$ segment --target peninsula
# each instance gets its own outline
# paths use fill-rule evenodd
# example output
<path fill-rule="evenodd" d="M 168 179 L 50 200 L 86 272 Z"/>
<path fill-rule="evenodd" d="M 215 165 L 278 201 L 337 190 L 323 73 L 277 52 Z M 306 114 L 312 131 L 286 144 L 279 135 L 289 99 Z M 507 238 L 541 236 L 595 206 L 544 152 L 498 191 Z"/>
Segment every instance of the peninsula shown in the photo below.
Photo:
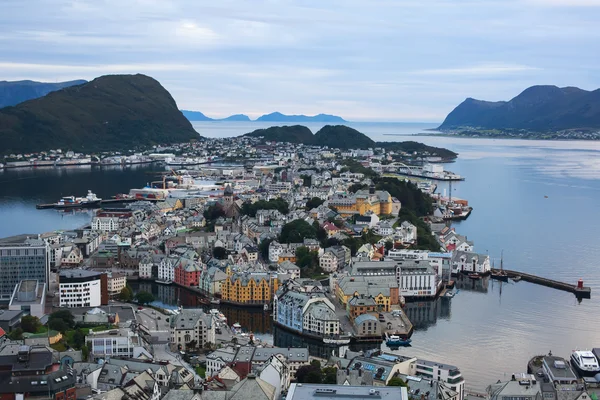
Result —
<path fill-rule="evenodd" d="M 75 80 L 55 83 L 39 82 L 28 80 L 24 80 L 20 81 L 0 81 L 0 108 L 16 105 L 25 101 L 42 97 L 51 92 L 68 87 L 87 83 L 87 80 Z"/>
<path fill-rule="evenodd" d="M 459 136 L 505 138 L 550 139 L 582 139 L 595 140 L 600 139 L 600 89 L 588 91 L 573 87 L 559 88 L 555 86 L 532 86 L 509 101 L 490 102 L 468 98 L 454 109 L 437 129 L 445 133 Z"/>
<path fill-rule="evenodd" d="M 225 118 L 212 118 L 207 116 L 200 111 L 181 110 L 185 117 L 192 121 L 226 121 L 257 122 L 271 122 L 304 123 L 308 123 L 312 122 L 319 123 L 341 123 L 346 122 L 344 119 L 338 116 L 326 114 L 320 114 L 312 116 L 302 115 L 288 115 L 277 112 L 263 115 L 252 121 L 246 114 L 235 114 Z"/>
<path fill-rule="evenodd" d="M 3 145 L 0 149 L 0 154 L 28 153 L 60 148 L 67 148 L 78 151 L 128 150 L 150 145 L 187 141 L 200 138 L 198 134 L 179 110 L 173 98 L 156 80 L 144 75 L 113 75 L 99 77 L 88 83 L 70 87 L 50 93 L 43 97 L 27 101 L 12 107 L 0 108 L 0 136 Z"/>

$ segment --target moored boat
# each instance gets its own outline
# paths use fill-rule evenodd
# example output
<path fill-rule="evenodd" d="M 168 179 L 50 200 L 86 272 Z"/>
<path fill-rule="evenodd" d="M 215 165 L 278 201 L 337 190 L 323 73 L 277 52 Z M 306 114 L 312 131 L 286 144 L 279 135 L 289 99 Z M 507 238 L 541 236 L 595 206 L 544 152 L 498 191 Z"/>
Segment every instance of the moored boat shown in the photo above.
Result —
<path fill-rule="evenodd" d="M 102 199 L 97 197 L 96 194 L 89 190 L 86 197 L 82 197 L 68 196 L 63 197 L 56 203 L 54 203 L 54 207 L 59 209 L 70 208 L 77 208 L 92 207 L 98 205 Z"/>
<path fill-rule="evenodd" d="M 348 337 L 341 337 L 337 338 L 323 338 L 323 342 L 326 344 L 333 344 L 340 345 L 349 344 L 350 342 L 350 338 Z"/>
<path fill-rule="evenodd" d="M 391 346 L 406 346 L 410 345 L 411 341 L 411 339 L 404 339 L 402 338 L 398 335 L 393 335 L 387 336 L 386 334 L 386 345 Z"/>
<path fill-rule="evenodd" d="M 593 377 L 600 373 L 600 364 L 598 360 L 592 351 L 581 351 L 575 350 L 571 355 L 570 361 L 573 367 L 581 377 Z"/>
<path fill-rule="evenodd" d="M 473 280 L 480 279 L 481 279 L 481 275 L 480 275 L 477 273 L 469 273 L 468 276 L 469 279 L 475 279 Z"/>

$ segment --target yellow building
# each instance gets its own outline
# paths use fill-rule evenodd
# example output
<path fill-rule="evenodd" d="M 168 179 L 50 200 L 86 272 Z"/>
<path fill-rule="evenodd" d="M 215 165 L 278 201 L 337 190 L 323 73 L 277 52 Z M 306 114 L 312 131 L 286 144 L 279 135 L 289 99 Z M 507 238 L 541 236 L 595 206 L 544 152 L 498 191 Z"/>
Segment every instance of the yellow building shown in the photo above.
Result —
<path fill-rule="evenodd" d="M 392 213 L 392 196 L 386 191 L 376 191 L 373 185 L 367 190 L 359 190 L 353 195 L 336 198 L 329 201 L 329 206 L 334 206 L 342 216 L 359 215 L 364 215 L 371 212 L 377 215 L 387 215 Z"/>
<path fill-rule="evenodd" d="M 256 273 L 238 273 L 230 274 L 228 270 L 228 278 L 222 283 L 221 287 L 222 301 L 243 305 L 265 304 L 272 302 L 274 294 L 278 289 L 278 282 L 277 275 L 264 272 Z"/>
<path fill-rule="evenodd" d="M 280 254 L 278 260 L 278 264 L 280 264 L 286 261 L 288 261 L 292 263 L 295 263 L 297 259 L 296 260 L 296 256 L 294 253 L 286 252 L 285 252 Z"/>
<path fill-rule="evenodd" d="M 396 281 L 385 276 L 378 277 L 372 276 L 362 276 L 347 276 L 340 279 L 335 288 L 336 297 L 341 304 L 346 307 L 349 300 L 354 297 L 366 296 L 373 298 L 382 311 L 387 312 L 391 311 L 391 306 L 399 304 L 399 289 Z"/>

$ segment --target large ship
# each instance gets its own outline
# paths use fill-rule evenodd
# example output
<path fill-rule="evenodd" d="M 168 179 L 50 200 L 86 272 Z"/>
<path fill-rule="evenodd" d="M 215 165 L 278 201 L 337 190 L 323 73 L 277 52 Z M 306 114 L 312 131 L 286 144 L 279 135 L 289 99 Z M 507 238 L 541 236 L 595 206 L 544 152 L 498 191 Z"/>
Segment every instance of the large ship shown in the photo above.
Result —
<path fill-rule="evenodd" d="M 154 188 L 148 187 L 140 189 L 130 189 L 129 195 L 134 198 L 140 200 L 163 200 L 168 197 L 169 191 L 165 189 Z"/>
<path fill-rule="evenodd" d="M 571 356 L 571 364 L 581 377 L 593 377 L 600 372 L 600 365 L 597 358 L 592 351 L 582 351 L 574 350 Z"/>
<path fill-rule="evenodd" d="M 207 160 L 203 158 L 193 157 L 195 158 L 188 158 L 176 157 L 174 158 L 166 158 L 165 161 L 166 165 L 171 166 L 193 166 L 203 164 L 207 162 Z"/>
<path fill-rule="evenodd" d="M 97 197 L 96 194 L 88 190 L 88 194 L 84 197 L 80 197 L 68 196 L 62 197 L 58 202 L 54 204 L 54 207 L 59 209 L 72 208 L 78 208 L 93 207 L 99 204 L 102 199 Z"/>

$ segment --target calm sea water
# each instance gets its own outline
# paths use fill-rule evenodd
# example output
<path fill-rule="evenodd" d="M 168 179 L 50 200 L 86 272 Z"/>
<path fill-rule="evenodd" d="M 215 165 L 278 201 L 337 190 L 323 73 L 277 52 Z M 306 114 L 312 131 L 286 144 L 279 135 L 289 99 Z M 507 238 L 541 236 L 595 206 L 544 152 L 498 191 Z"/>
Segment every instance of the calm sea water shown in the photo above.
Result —
<path fill-rule="evenodd" d="M 413 346 L 398 352 L 454 364 L 460 367 L 470 387 L 481 390 L 489 384 L 526 369 L 526 363 L 531 356 L 550 351 L 568 358 L 572 349 L 600 347 L 597 311 L 600 305 L 600 280 L 597 266 L 600 254 L 596 227 L 600 226 L 600 213 L 595 209 L 600 191 L 600 143 L 473 139 L 459 139 L 440 137 L 405 137 L 436 127 L 432 124 L 361 124 L 350 124 L 376 140 L 417 140 L 430 145 L 445 147 L 460 153 L 459 160 L 444 167 L 467 177 L 465 182 L 453 183 L 453 195 L 469 200 L 475 211 L 468 220 L 455 224 L 457 230 L 475 242 L 476 251 L 488 254 L 498 262 L 503 249 L 505 267 L 574 283 L 581 277 L 592 290 L 592 299 L 578 303 L 573 295 L 523 282 L 502 284 L 486 280 L 475 282 L 468 280 L 459 282 L 460 292 L 452 299 L 439 299 L 435 302 L 411 303 L 406 310 L 417 328 L 413 338 Z M 36 233 L 61 228 L 74 228 L 90 221 L 87 214 L 62 215 L 52 210 L 35 210 L 35 203 L 54 201 L 62 195 L 72 194 L 83 195 L 89 188 L 103 198 L 144 185 L 150 179 L 146 168 L 101 170 L 89 167 L 71 169 L 16 170 L 0 172 L 0 237 L 20 233 Z M 255 315 L 236 309 L 227 309 L 229 320 L 260 321 L 248 327 L 256 332 L 274 333 L 275 344 L 285 345 L 302 343 L 298 337 L 273 329 L 267 320 L 256 320 Z M 194 123 L 195 128 L 204 136 L 213 137 L 235 136 L 270 124 L 222 123 Z M 178 296 L 161 291 L 164 302 L 173 304 Z M 314 343 L 308 343 L 315 353 L 324 354 L 326 350 Z M 194 305 L 194 296 L 187 296 L 183 304 Z M 308 125 L 314 133 L 323 125 Z M 440 185 L 439 191 L 449 190 L 448 185 Z"/>

